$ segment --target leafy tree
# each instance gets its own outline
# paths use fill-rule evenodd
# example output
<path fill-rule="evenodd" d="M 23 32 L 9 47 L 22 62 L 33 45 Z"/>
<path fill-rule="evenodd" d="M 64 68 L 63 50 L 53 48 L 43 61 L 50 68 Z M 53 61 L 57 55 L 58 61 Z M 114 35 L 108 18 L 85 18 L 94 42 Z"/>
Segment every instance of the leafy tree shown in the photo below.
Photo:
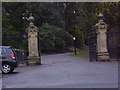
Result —
<path fill-rule="evenodd" d="M 67 49 L 71 46 L 72 46 L 72 42 L 73 44 L 72 40 L 72 36 L 67 32 L 60 28 L 58 28 L 52 25 L 50 25 L 46 23 L 44 24 L 40 27 L 40 31 L 41 43 L 41 47 L 42 51 L 52 51 L 50 50 L 55 51 L 63 51 Z"/>
<path fill-rule="evenodd" d="M 99 7 L 101 13 L 102 12 L 104 14 L 105 18 L 105 20 L 107 23 L 108 24 L 113 27 L 116 26 L 120 25 L 120 22 L 118 21 L 120 17 L 120 13 L 119 9 L 120 5 L 120 2 L 101 2 L 100 4 L 99 2 L 100 9 Z"/>
<path fill-rule="evenodd" d="M 77 37 L 77 46 L 79 47 L 84 46 L 85 36 L 88 34 L 86 34 L 98 21 L 98 15 L 101 11 L 105 16 L 105 19 L 106 23 L 112 27 L 115 27 L 120 25 L 120 11 L 119 13 L 120 6 L 120 2 L 79 2 L 45 2 L 47 3 L 39 2 L 41 3 L 35 2 L 3 2 L 2 5 L 2 13 L 3 17 L 2 18 L 3 36 L 9 35 L 10 36 L 16 35 L 17 36 L 23 36 L 28 25 L 28 21 L 27 20 L 29 16 L 30 13 L 33 13 L 34 18 L 35 16 L 35 20 L 34 22 L 36 26 L 41 27 L 43 23 L 49 23 L 50 26 L 55 26 L 55 27 L 63 29 L 63 30 L 68 32 L 72 35 L 76 37 Z M 25 41 L 24 44 L 21 46 L 19 46 L 15 44 L 14 46 L 19 48 L 24 47 Z M 13 45 L 12 42 L 9 41 L 10 44 L 8 45 Z M 17 43 L 17 41 L 14 42 Z M 61 40 L 60 44 L 62 42 Z M 4 41 L 3 42 L 4 44 Z"/>

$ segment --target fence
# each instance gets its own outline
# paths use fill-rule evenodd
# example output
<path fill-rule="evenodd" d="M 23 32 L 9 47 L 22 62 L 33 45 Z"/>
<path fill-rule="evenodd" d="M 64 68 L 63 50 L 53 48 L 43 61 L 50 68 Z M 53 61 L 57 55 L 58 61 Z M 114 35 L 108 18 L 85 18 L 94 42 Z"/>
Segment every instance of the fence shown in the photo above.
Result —
<path fill-rule="evenodd" d="M 28 64 L 27 59 L 27 53 L 21 49 L 14 49 L 16 55 L 17 61 L 18 59 L 18 64 L 26 64 L 27 65 Z"/>
<path fill-rule="evenodd" d="M 88 41 L 89 49 L 89 53 L 90 61 L 95 60 L 97 60 L 97 51 L 96 53 L 97 49 L 96 51 L 97 47 L 96 48 L 97 43 L 97 39 L 96 28 L 92 28 L 89 32 L 88 37 Z"/>
<path fill-rule="evenodd" d="M 119 60 L 120 58 L 120 33 L 119 28 L 113 28 L 109 30 L 108 30 L 107 34 L 108 42 L 107 40 L 108 44 L 108 49 L 110 58 L 113 59 Z"/>

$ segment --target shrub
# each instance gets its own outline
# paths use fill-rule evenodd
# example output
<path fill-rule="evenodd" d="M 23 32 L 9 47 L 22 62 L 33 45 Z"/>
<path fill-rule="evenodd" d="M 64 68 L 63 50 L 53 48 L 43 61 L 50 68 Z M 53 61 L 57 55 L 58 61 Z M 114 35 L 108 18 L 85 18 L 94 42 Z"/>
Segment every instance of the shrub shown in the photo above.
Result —
<path fill-rule="evenodd" d="M 41 50 L 44 51 L 62 51 L 68 49 L 71 45 L 72 47 L 72 42 L 73 44 L 72 39 L 72 35 L 69 34 L 69 33 L 62 29 L 54 26 L 52 25 L 50 25 L 46 23 L 42 25 L 39 30 L 40 30 L 39 36 L 40 34 L 40 38 L 41 42 L 40 40 Z"/>

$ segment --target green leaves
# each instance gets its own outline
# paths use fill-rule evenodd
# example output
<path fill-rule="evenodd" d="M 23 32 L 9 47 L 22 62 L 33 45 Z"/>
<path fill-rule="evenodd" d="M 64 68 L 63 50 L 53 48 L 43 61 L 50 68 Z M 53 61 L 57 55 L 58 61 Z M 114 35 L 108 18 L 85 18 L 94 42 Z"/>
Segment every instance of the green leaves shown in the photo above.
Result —
<path fill-rule="evenodd" d="M 98 19 L 97 15 L 101 12 L 104 14 L 105 18 L 105 22 L 109 25 L 113 27 L 118 26 L 120 25 L 120 2 L 76 2 L 48 2 L 44 3 L 40 2 L 41 3 L 35 2 L 3 2 L 2 5 L 2 21 L 3 35 L 16 35 L 21 36 L 24 34 L 29 22 L 25 19 L 21 19 L 24 17 L 28 18 L 30 13 L 33 13 L 35 20 L 34 22 L 37 27 L 41 27 L 41 35 L 43 34 L 47 44 L 45 45 L 48 47 L 54 48 L 55 47 L 59 48 L 61 47 L 66 47 L 66 43 L 67 43 L 71 44 L 65 40 L 66 37 L 68 39 L 69 34 L 67 37 L 66 33 L 64 36 L 63 32 L 65 33 L 65 31 L 69 32 L 72 35 L 76 37 L 78 37 L 77 46 L 83 46 L 84 44 L 86 32 L 90 30 L 97 22 L 98 24 Z M 60 37 L 59 39 L 55 41 L 54 38 L 56 38 L 55 34 L 57 33 L 62 33 L 60 34 L 56 35 Z M 59 47 L 57 46 L 57 42 L 59 46 L 62 42 L 63 46 L 62 45 Z M 54 41 L 56 42 L 56 46 L 54 43 L 50 43 Z M 48 24 L 42 24 L 44 23 L 50 23 Z M 60 38 L 62 38 L 64 37 L 64 40 Z M 46 38 L 51 39 L 47 41 L 48 40 Z M 55 37 L 51 37 L 54 36 L 55 36 Z"/>
<path fill-rule="evenodd" d="M 63 51 L 71 46 L 72 46 L 72 37 L 69 33 L 65 31 L 61 28 L 56 27 L 52 25 L 50 25 L 46 23 L 44 24 L 40 27 L 40 31 L 41 43 L 41 47 L 42 51 Z"/>

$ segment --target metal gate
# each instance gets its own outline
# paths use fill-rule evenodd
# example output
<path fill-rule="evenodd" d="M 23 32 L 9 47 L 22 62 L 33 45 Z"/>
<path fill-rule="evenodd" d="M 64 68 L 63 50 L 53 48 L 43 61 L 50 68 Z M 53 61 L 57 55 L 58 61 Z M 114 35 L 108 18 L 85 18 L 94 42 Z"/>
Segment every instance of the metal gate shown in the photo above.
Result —
<path fill-rule="evenodd" d="M 26 64 L 26 66 L 28 62 L 27 61 L 27 54 L 24 50 L 20 49 L 14 49 L 18 63 L 19 64 Z"/>
<path fill-rule="evenodd" d="M 96 28 L 92 28 L 88 33 L 88 41 L 89 49 L 89 53 L 90 61 L 94 61 L 93 60 L 97 61 L 97 49 L 96 51 L 97 46 L 96 48 L 97 43 L 97 39 Z"/>
<path fill-rule="evenodd" d="M 120 58 L 120 33 L 119 28 L 114 28 L 109 30 L 108 31 L 107 35 L 108 41 L 108 49 L 110 58 L 114 60 L 115 58 L 115 60 L 119 60 Z"/>

